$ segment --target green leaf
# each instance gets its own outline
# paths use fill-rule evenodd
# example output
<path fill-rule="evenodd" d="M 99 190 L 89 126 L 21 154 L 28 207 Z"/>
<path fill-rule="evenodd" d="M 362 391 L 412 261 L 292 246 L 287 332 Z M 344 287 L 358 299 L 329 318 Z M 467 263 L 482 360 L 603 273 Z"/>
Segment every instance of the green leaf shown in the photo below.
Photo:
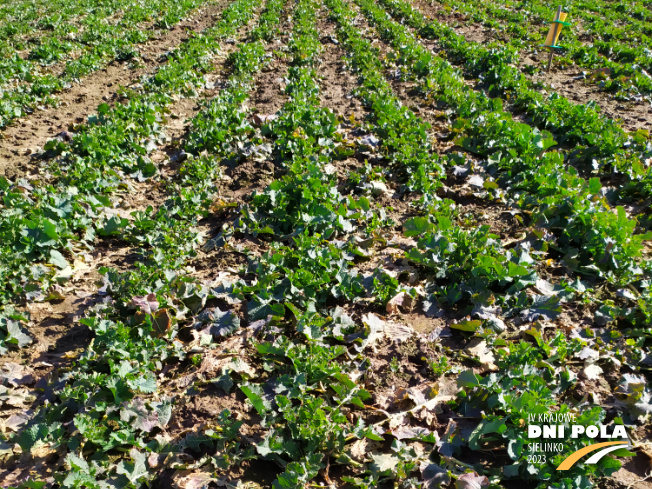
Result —
<path fill-rule="evenodd" d="M 85 472 L 89 472 L 89 466 L 85 459 L 79 456 L 72 452 L 70 452 L 66 458 L 67 462 L 71 468 L 71 469 L 80 471 Z"/>
<path fill-rule="evenodd" d="M 131 462 L 122 461 L 118 464 L 116 472 L 121 475 L 125 475 L 129 481 L 139 487 L 141 486 L 140 482 L 144 482 L 148 478 L 147 476 L 149 475 L 146 462 L 146 455 L 142 453 L 138 452 L 133 448 L 130 453 L 133 463 Z"/>
<path fill-rule="evenodd" d="M 113 393 L 114 397 L 116 403 L 121 403 L 132 398 L 133 394 L 130 389 L 128 383 L 122 379 L 117 377 L 110 377 L 106 383 L 106 387 Z"/>
<path fill-rule="evenodd" d="M 129 385 L 135 390 L 145 393 L 153 393 L 157 391 L 157 384 L 156 379 L 154 375 L 150 373 L 149 375 L 143 375 L 139 376 L 134 380 L 129 381 Z"/>
<path fill-rule="evenodd" d="M 493 189 L 498 189 L 499 187 L 499 185 L 494 181 L 493 181 L 488 180 L 483 183 L 483 187 L 488 190 Z"/>
<path fill-rule="evenodd" d="M 589 180 L 589 192 L 594 195 L 597 195 L 600 191 L 602 187 L 600 180 L 598 177 L 594 177 Z"/>
<path fill-rule="evenodd" d="M 206 334 L 210 334 L 216 337 L 225 337 L 230 335 L 240 327 L 240 319 L 232 310 L 222 311 L 217 307 L 209 313 L 211 322 L 205 327 L 201 331 Z"/>
<path fill-rule="evenodd" d="M 24 333 L 18 321 L 8 320 L 7 323 L 7 331 L 9 335 L 8 341 L 13 340 L 17 342 L 19 349 L 25 346 L 30 343 L 31 343 L 32 339 L 30 336 Z"/>
<path fill-rule="evenodd" d="M 414 217 L 406 220 L 404 224 L 404 235 L 407 237 L 411 237 L 421 235 L 431 230 L 434 226 L 430 222 L 427 217 Z"/>
<path fill-rule="evenodd" d="M 98 230 L 100 235 L 105 236 L 115 235 L 119 234 L 122 230 L 126 228 L 129 223 L 127 219 L 117 216 L 113 216 L 107 220 L 102 228 Z"/>
<path fill-rule="evenodd" d="M 250 401 L 261 416 L 264 415 L 267 409 L 263 400 L 262 396 L 256 393 L 248 386 L 241 386 L 240 388 Z"/>
<path fill-rule="evenodd" d="M 460 387 L 471 387 L 478 386 L 480 378 L 471 370 L 464 371 L 458 376 L 457 383 Z"/>
<path fill-rule="evenodd" d="M 266 319 L 269 315 L 277 317 L 283 317 L 285 313 L 285 308 L 283 304 L 275 303 L 274 304 L 273 299 L 264 299 L 257 295 L 256 295 L 247 303 L 248 311 L 248 318 L 250 322 L 253 322 L 262 319 Z"/>
<path fill-rule="evenodd" d="M 43 222 L 43 232 L 50 238 L 54 240 L 55 240 L 59 239 L 59 235 L 57 231 L 57 227 L 56 224 L 49 219 L 44 219 Z"/>
<path fill-rule="evenodd" d="M 512 460 L 519 460 L 523 449 L 524 443 L 523 439 L 511 439 L 508 445 L 508 454 Z"/>
<path fill-rule="evenodd" d="M 234 383 L 230 375 L 227 373 L 218 378 L 214 379 L 211 383 L 217 387 L 221 388 L 227 395 L 233 387 Z"/>
<path fill-rule="evenodd" d="M 383 437 L 377 434 L 373 431 L 373 427 L 369 426 L 364 432 L 364 437 L 373 441 L 383 441 L 384 439 Z"/>
<path fill-rule="evenodd" d="M 450 324 L 450 329 L 456 329 L 461 331 L 470 332 L 474 332 L 478 330 L 482 324 L 482 320 L 463 320 L 462 322 Z"/>
<path fill-rule="evenodd" d="M 59 251 L 52 249 L 54 250 L 50 250 L 50 258 L 49 263 L 63 269 L 69 266 L 69 263 Z"/>
<path fill-rule="evenodd" d="M 450 230 L 452 227 L 452 222 L 448 217 L 441 214 L 439 214 L 435 217 L 437 218 L 438 226 L 440 230 L 445 231 Z"/>

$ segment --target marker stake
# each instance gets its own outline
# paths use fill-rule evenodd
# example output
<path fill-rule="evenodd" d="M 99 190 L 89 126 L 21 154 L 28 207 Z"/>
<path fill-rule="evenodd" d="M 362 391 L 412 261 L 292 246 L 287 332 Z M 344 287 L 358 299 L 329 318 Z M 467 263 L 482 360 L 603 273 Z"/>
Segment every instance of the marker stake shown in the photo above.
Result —
<path fill-rule="evenodd" d="M 558 35 L 559 24 L 557 23 L 560 19 L 560 16 L 562 12 L 562 6 L 559 6 L 555 17 L 555 21 L 552 27 L 553 31 L 553 39 L 557 39 Z M 549 49 L 549 56 L 547 68 L 547 72 L 549 72 L 551 68 L 554 54 L 554 48 L 551 46 Z"/>
<path fill-rule="evenodd" d="M 563 26 L 565 25 L 569 26 L 569 23 L 564 22 L 568 14 L 562 12 L 562 6 L 559 6 L 545 41 L 545 43 L 541 46 L 549 48 L 549 55 L 547 69 L 546 71 L 549 72 L 551 68 L 554 54 L 554 49 L 561 49 L 556 44 Z"/>

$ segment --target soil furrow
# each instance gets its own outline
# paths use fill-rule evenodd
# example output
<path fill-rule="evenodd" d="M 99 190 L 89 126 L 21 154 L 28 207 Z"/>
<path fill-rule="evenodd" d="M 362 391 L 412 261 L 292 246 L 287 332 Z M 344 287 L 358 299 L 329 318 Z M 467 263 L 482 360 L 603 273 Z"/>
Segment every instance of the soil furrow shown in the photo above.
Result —
<path fill-rule="evenodd" d="M 623 101 L 616 99 L 594 82 L 590 81 L 592 73 L 587 72 L 576 66 L 568 68 L 553 65 L 550 73 L 543 72 L 533 75 L 525 75 L 538 86 L 543 95 L 556 93 L 578 105 L 584 105 L 590 102 L 595 102 L 601 109 L 606 118 L 622 121 L 622 126 L 626 131 L 649 130 L 652 124 L 652 103 L 643 99 L 639 100 Z M 438 21 L 446 23 L 452 20 L 459 23 L 467 19 L 462 13 L 447 14 L 440 5 L 423 0 L 414 0 L 413 7 L 424 14 L 433 17 Z M 463 35 L 468 42 L 476 42 L 484 45 L 492 40 L 488 36 L 487 29 L 480 25 L 473 23 L 464 23 L 464 27 L 456 29 L 457 33 Z M 537 65 L 543 66 L 547 62 L 548 54 L 544 49 L 538 52 L 522 53 L 519 59 L 519 67 L 523 69 L 528 66 Z M 437 45 L 433 50 L 437 54 L 445 57 L 446 51 Z M 420 40 L 425 45 L 426 40 Z"/>
<path fill-rule="evenodd" d="M 483 181 L 487 176 L 474 156 L 462 151 L 464 160 L 468 163 L 462 167 L 448 168 L 444 184 L 437 192 L 440 197 L 452 200 L 456 206 L 460 226 L 472 229 L 487 225 L 491 233 L 497 235 L 508 248 L 518 249 L 519 244 L 532 239 L 531 230 L 527 225 L 529 218 L 520 210 L 498 200 L 489 198 L 478 180 Z M 413 83 L 402 81 L 397 74 L 387 69 L 385 76 L 397 98 L 433 127 L 430 136 L 438 155 L 463 149 L 448 141 L 447 134 L 450 130 L 450 124 L 443 113 L 423 104 L 423 100 L 412 91 Z M 421 333 L 427 333 L 462 318 L 456 311 L 447 310 L 442 318 L 431 318 L 420 312 L 398 312 L 398 317 Z M 568 327 L 580 324 L 591 325 L 594 310 L 573 304 L 565 304 L 557 321 L 558 327 Z M 390 213 L 399 224 L 407 219 L 422 214 L 417 208 L 411 206 L 410 202 L 416 200 L 416 196 L 408 195 L 405 203 L 396 195 L 381 201 L 385 208 L 393 207 L 400 212 Z M 379 266 L 396 271 L 405 270 L 405 262 L 396 248 L 379 251 L 377 257 L 366 264 L 365 270 L 371 270 Z M 557 284 L 561 278 L 569 279 L 568 270 L 555 259 L 540 260 L 537 268 L 540 278 Z M 386 57 L 392 51 L 390 46 L 382 40 L 376 40 L 375 31 L 361 13 L 355 22 L 368 40 L 375 41 L 374 45 L 379 48 L 382 57 Z M 356 318 L 370 310 L 356 306 L 352 312 Z M 459 345 L 448 345 L 455 350 L 464 346 Z M 398 225 L 396 231 L 402 234 L 402 226 Z M 357 6 L 351 4 L 352 9 L 358 10 Z"/>
<path fill-rule="evenodd" d="M 0 174 L 12 178 L 21 177 L 37 171 L 35 162 L 45 143 L 73 125 L 85 122 L 88 115 L 94 113 L 99 103 L 116 101 L 121 87 L 128 87 L 139 82 L 140 78 L 166 61 L 165 55 L 188 38 L 188 30 L 201 31 L 212 25 L 229 2 L 222 0 L 197 12 L 194 19 L 178 24 L 159 39 L 144 46 L 142 50 L 143 66 L 131 71 L 126 63 L 113 62 L 104 69 L 90 75 L 60 95 L 60 106 L 36 111 L 29 116 L 18 121 L 3 132 L 0 139 Z"/>
<path fill-rule="evenodd" d="M 35 398 L 28 407 L 28 413 L 37 408 L 52 395 L 52 381 L 57 379 L 61 370 L 65 370 L 86 347 L 92 336 L 89 330 L 78 322 L 83 318 L 88 308 L 103 301 L 106 297 L 97 289 L 102 283 L 102 278 L 98 271 L 101 267 L 111 267 L 121 271 L 132 269 L 140 258 L 131 244 L 114 237 L 100 238 L 93 252 L 77 254 L 74 276 L 60 289 L 61 299 L 44 302 L 31 302 L 27 307 L 31 320 L 28 330 L 34 341 L 30 346 L 11 353 L 4 357 L 6 364 L 30 365 L 35 390 L 30 390 Z M 121 207 L 115 211 L 126 218 L 133 210 L 144 210 L 149 206 L 157 207 L 163 203 L 169 194 L 163 186 L 176 178 L 178 168 L 173 163 L 160 173 L 164 177 L 161 181 L 151 179 L 145 182 L 131 182 L 132 188 L 129 194 L 122 195 Z M 199 108 L 197 99 L 180 98 L 170 106 L 170 113 L 176 117 L 168 120 L 167 133 L 170 143 L 154 151 L 153 160 L 159 155 L 158 164 L 174 155 L 187 133 L 186 120 L 192 117 Z M 224 48 L 225 55 L 215 59 L 216 73 L 211 76 L 215 79 L 212 87 L 200 92 L 198 99 L 207 99 L 218 95 L 221 85 L 217 79 L 225 69 L 226 55 L 237 47 L 237 42 L 228 42 Z M 33 461 L 27 461 L 23 467 L 19 460 L 17 465 L 9 468 L 10 472 L 0 473 L 0 477 L 21 477 L 22 471 L 33 468 Z M 246 35 L 248 28 L 243 26 L 235 37 L 240 40 Z M 2 415 L 13 414 L 5 410 Z"/>

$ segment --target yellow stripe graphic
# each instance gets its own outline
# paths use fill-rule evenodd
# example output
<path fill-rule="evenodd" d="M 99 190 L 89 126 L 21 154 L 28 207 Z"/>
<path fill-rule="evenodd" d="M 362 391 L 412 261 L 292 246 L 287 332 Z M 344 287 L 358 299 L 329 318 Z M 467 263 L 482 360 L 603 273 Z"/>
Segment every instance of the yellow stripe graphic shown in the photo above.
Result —
<path fill-rule="evenodd" d="M 601 448 L 621 444 L 619 445 L 627 446 L 629 442 L 625 441 L 616 441 L 614 442 L 606 442 L 594 444 L 585 447 L 575 452 L 570 455 L 558 466 L 556 470 L 567 470 L 571 468 L 580 458 L 587 454 L 600 449 Z"/>

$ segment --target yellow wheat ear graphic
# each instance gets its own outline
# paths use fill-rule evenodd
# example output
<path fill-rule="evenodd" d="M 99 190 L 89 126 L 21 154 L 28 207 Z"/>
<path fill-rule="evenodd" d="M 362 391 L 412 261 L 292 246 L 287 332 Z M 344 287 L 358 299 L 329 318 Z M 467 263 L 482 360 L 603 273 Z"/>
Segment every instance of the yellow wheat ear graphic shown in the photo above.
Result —
<path fill-rule="evenodd" d="M 618 449 L 629 446 L 629 441 L 616 441 L 614 442 L 606 442 L 589 445 L 571 454 L 558 466 L 556 470 L 568 470 L 582 457 L 587 454 L 603 448 L 604 449 L 595 454 L 586 461 L 587 464 L 594 464 L 607 454 Z"/>

